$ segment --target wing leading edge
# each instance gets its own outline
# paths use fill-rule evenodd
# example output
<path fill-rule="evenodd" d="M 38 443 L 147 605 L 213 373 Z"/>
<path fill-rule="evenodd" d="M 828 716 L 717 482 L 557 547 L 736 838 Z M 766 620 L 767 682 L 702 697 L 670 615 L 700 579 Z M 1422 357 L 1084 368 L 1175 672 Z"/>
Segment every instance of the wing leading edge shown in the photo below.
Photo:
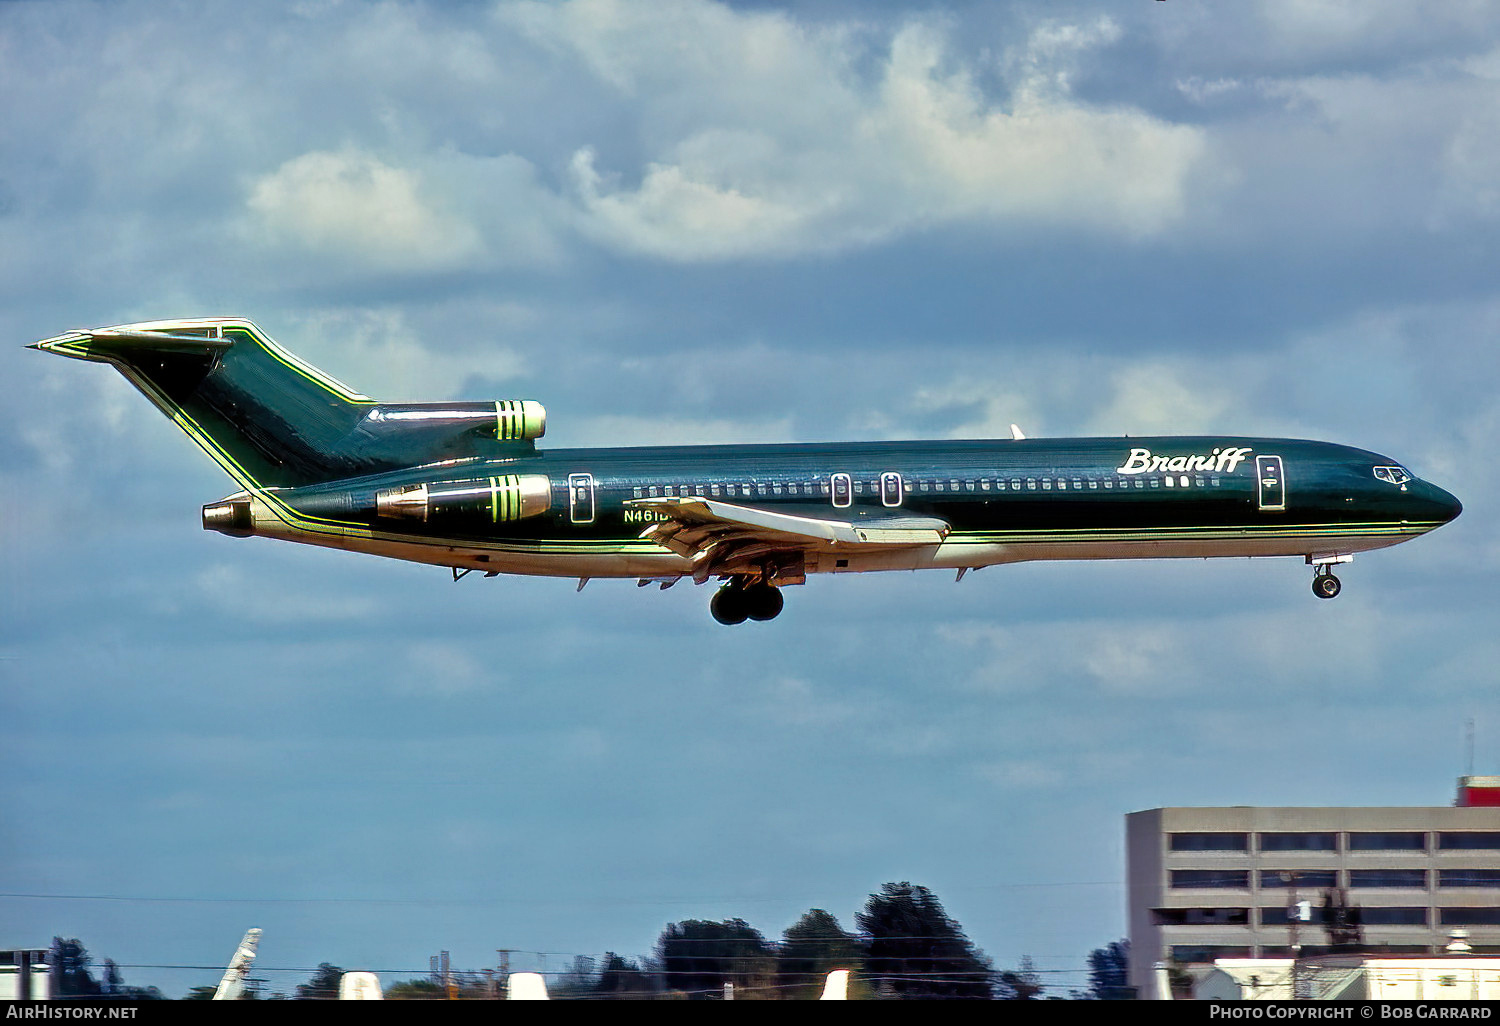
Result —
<path fill-rule="evenodd" d="M 810 551 L 836 551 L 874 547 L 893 548 L 941 544 L 952 529 L 947 522 L 932 517 L 861 515 L 849 520 L 792 515 L 695 496 L 653 498 L 626 500 L 626 506 L 648 511 L 664 519 L 651 524 L 640 534 L 692 562 L 694 580 L 701 584 L 714 574 L 746 566 L 776 562 L 778 554 L 800 558 Z"/>

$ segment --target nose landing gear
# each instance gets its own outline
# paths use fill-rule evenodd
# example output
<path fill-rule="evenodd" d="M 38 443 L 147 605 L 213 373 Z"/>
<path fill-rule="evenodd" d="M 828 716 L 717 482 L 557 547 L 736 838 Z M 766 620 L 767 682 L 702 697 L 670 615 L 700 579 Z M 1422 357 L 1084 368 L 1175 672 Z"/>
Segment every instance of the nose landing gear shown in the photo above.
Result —
<path fill-rule="evenodd" d="M 1319 599 L 1331 599 L 1340 594 L 1342 585 L 1339 578 L 1332 573 L 1333 566 L 1339 563 L 1350 562 L 1353 558 L 1352 554 L 1308 556 L 1306 561 L 1313 566 L 1312 591 Z"/>
<path fill-rule="evenodd" d="M 1338 577 L 1333 574 L 1325 567 L 1321 567 L 1313 574 L 1312 589 L 1315 595 L 1322 599 L 1331 599 L 1337 596 L 1341 590 L 1341 583 Z"/>
<path fill-rule="evenodd" d="M 763 579 L 753 579 L 742 576 L 736 576 L 718 590 L 711 599 L 710 608 L 711 614 L 716 621 L 725 625 L 734 625 L 742 623 L 747 619 L 767 621 L 775 618 L 783 609 L 784 599 L 780 589 Z"/>

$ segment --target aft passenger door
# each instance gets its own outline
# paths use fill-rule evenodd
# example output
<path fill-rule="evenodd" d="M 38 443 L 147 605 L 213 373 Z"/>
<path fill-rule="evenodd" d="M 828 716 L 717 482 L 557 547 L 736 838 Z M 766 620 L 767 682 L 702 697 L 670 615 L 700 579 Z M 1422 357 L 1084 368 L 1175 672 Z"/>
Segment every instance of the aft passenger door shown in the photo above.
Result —
<path fill-rule="evenodd" d="M 1273 455 L 1256 456 L 1256 464 L 1258 488 L 1258 508 L 1262 511 L 1284 511 L 1286 507 L 1286 495 L 1282 457 Z"/>

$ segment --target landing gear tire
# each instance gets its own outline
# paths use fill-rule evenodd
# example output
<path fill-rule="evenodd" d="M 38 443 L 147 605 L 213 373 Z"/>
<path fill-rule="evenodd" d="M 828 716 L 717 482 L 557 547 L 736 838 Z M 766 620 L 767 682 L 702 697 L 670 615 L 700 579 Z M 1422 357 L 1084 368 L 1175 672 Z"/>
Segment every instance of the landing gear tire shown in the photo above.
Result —
<path fill-rule="evenodd" d="M 720 588 L 714 595 L 710 603 L 711 616 L 719 623 L 725 625 L 737 625 L 743 623 L 750 614 L 749 604 L 746 599 L 746 590 L 732 583 Z"/>
<path fill-rule="evenodd" d="M 769 584 L 761 583 L 746 588 L 743 592 L 748 618 L 758 621 L 767 621 L 775 618 L 783 610 L 784 600 L 781 590 Z"/>
<path fill-rule="evenodd" d="M 1324 573 L 1313 576 L 1312 589 L 1315 595 L 1321 599 L 1331 599 L 1337 596 L 1341 590 L 1341 581 L 1331 573 Z"/>

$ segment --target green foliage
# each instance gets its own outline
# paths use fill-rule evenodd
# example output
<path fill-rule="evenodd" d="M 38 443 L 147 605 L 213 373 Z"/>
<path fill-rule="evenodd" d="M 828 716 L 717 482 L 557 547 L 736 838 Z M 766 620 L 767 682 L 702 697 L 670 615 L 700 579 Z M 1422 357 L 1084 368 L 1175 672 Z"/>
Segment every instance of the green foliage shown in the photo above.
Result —
<path fill-rule="evenodd" d="M 636 962 L 626 959 L 613 952 L 606 952 L 604 965 L 593 990 L 596 996 L 615 998 L 641 998 L 653 996 L 656 990 L 653 980 Z"/>
<path fill-rule="evenodd" d="M 297 987 L 295 997 L 299 1000 L 337 1000 L 339 996 L 340 986 L 344 970 L 337 966 L 325 962 L 320 964 L 310 981 Z"/>
<path fill-rule="evenodd" d="M 1090 988 L 1085 997 L 1108 1000 L 1128 998 L 1133 995 L 1129 983 L 1129 939 L 1122 939 L 1092 951 L 1088 957 Z"/>
<path fill-rule="evenodd" d="M 991 962 L 973 946 L 956 921 L 949 918 L 938 899 L 926 888 L 905 882 L 884 884 L 880 893 L 870 896 L 863 911 L 857 915 L 857 923 L 868 939 L 866 969 L 881 993 L 904 998 L 991 998 Z"/>
<path fill-rule="evenodd" d="M 1024 956 L 1018 969 L 1001 972 L 998 977 L 998 989 L 1001 997 L 1006 1000 L 1031 1000 L 1039 997 L 1045 988 L 1030 956 Z"/>
<path fill-rule="evenodd" d="M 858 974 L 864 967 L 865 952 L 858 938 L 846 933 L 833 915 L 822 909 L 811 909 L 785 931 L 777 956 L 777 987 L 782 998 L 799 999 L 817 999 L 821 994 L 828 972 L 838 969 L 845 969 Z M 865 996 L 864 985 L 851 977 L 850 997 Z"/>
<path fill-rule="evenodd" d="M 442 984 L 430 979 L 414 979 L 397 983 L 384 990 L 384 998 L 390 1000 L 436 1000 L 447 999 Z"/>
<path fill-rule="evenodd" d="M 65 940 L 60 937 L 54 937 L 50 958 L 53 997 L 90 996 L 100 995 L 101 984 L 93 978 L 90 972 L 91 959 L 86 950 L 77 938 Z"/>
<path fill-rule="evenodd" d="M 668 924 L 658 941 L 658 950 L 667 988 L 697 998 L 721 997 L 725 983 L 734 983 L 736 999 L 772 997 L 775 974 L 775 954 L 759 932 L 741 919 L 718 922 L 692 920 Z"/>
<path fill-rule="evenodd" d="M 217 986 L 200 986 L 191 988 L 185 996 L 183 1000 L 212 1000 L 217 990 Z"/>

